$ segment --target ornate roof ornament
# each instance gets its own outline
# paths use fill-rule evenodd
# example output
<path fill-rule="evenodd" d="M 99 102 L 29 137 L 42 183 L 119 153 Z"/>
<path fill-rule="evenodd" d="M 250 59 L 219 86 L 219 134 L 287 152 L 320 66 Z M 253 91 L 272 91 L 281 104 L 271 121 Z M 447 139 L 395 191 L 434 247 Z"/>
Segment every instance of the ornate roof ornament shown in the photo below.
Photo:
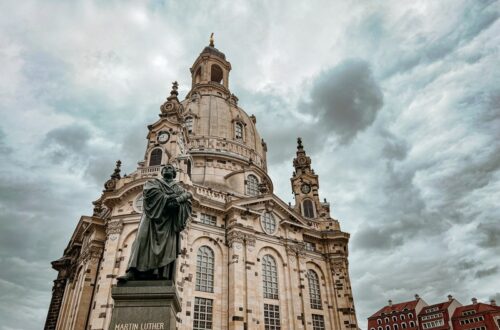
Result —
<path fill-rule="evenodd" d="M 120 179 L 121 179 L 121 174 L 120 176 L 121 168 L 120 170 L 121 165 L 121 161 L 119 160 L 117 160 L 116 165 L 114 171 L 111 175 L 109 181 L 108 179 L 104 185 L 105 191 L 110 191 L 114 190 L 116 186 L 116 182 Z"/>
<path fill-rule="evenodd" d="M 209 46 L 211 47 L 215 47 L 214 44 L 214 33 L 212 32 L 210 36 L 209 42 Z"/>
<path fill-rule="evenodd" d="M 182 111 L 182 106 L 179 101 L 178 98 L 178 83 L 179 82 L 175 81 L 172 83 L 172 87 L 169 98 L 168 96 L 166 101 L 160 108 L 161 112 L 160 117 L 164 117 L 172 115 L 178 116 L 179 117 Z"/>

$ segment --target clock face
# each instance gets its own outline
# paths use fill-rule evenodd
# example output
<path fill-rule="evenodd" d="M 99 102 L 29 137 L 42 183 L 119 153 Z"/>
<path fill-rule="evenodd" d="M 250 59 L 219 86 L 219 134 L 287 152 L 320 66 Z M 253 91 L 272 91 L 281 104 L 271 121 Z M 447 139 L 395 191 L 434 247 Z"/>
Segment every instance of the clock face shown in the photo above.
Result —
<path fill-rule="evenodd" d="M 170 134 L 166 131 L 162 131 L 158 133 L 157 137 L 157 141 L 160 143 L 165 143 L 169 140 L 170 136 Z"/>
<path fill-rule="evenodd" d="M 308 184 L 304 184 L 301 186 L 301 190 L 304 194 L 308 194 L 311 190 L 311 186 Z"/>

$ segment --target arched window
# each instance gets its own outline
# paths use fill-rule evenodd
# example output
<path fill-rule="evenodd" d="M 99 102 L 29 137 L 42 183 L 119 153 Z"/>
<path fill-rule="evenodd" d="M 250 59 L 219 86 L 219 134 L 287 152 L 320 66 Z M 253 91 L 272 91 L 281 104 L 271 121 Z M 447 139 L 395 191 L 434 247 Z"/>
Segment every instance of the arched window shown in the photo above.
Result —
<path fill-rule="evenodd" d="M 211 81 L 214 82 L 221 84 L 223 80 L 223 72 L 219 65 L 213 64 L 212 63 L 211 70 Z"/>
<path fill-rule="evenodd" d="M 382 320 L 381 319 L 377 319 L 377 323 L 378 325 L 382 324 Z"/>
<path fill-rule="evenodd" d="M 320 285 L 318 276 L 315 271 L 311 270 L 308 270 L 308 278 L 309 292 L 311 308 L 316 309 L 322 309 L 321 296 L 320 289 Z"/>
<path fill-rule="evenodd" d="M 162 157 L 162 150 L 157 148 L 151 152 L 150 157 L 149 166 L 154 166 L 161 165 Z"/>
<path fill-rule="evenodd" d="M 398 324 L 394 324 L 393 327 L 394 330 L 399 330 Z"/>
<path fill-rule="evenodd" d="M 199 248 L 197 255 L 196 280 L 196 290 L 199 291 L 209 292 L 213 292 L 214 280 L 214 254 L 211 248 L 207 246 L 203 246 Z"/>
<path fill-rule="evenodd" d="M 246 188 L 247 195 L 254 196 L 258 195 L 259 191 L 258 185 L 258 181 L 257 177 L 251 174 L 249 176 L 248 174 Z"/>
<path fill-rule="evenodd" d="M 402 329 L 406 329 L 407 326 L 405 322 L 402 322 L 401 325 Z"/>
<path fill-rule="evenodd" d="M 405 315 L 403 314 L 401 314 L 400 317 L 401 320 L 405 320 Z"/>
<path fill-rule="evenodd" d="M 262 259 L 262 272 L 263 286 L 264 298 L 271 299 L 278 299 L 278 279 L 277 268 L 276 263 L 273 257 L 269 255 L 265 255 Z"/>
<path fill-rule="evenodd" d="M 303 207 L 303 215 L 308 218 L 314 218 L 314 206 L 312 201 L 308 199 L 304 200 L 302 205 Z"/>
<path fill-rule="evenodd" d="M 391 329 L 390 325 L 387 325 L 386 328 L 386 330 L 391 330 Z"/>
<path fill-rule="evenodd" d="M 385 320 L 385 323 L 389 323 L 389 318 L 387 317 L 383 320 Z"/>
<path fill-rule="evenodd" d="M 239 123 L 239 122 L 235 124 L 235 139 L 238 140 L 243 140 L 243 127 L 242 123 Z"/>
<path fill-rule="evenodd" d="M 397 321 L 397 317 L 395 316 L 393 316 L 392 319 L 395 323 Z"/>
<path fill-rule="evenodd" d="M 413 318 L 413 314 L 411 313 L 409 313 L 408 316 L 409 318 Z"/>
<path fill-rule="evenodd" d="M 193 131 L 193 125 L 194 121 L 193 117 L 190 116 L 185 118 L 185 122 L 186 128 L 189 133 L 192 133 Z"/>
<path fill-rule="evenodd" d="M 379 325 L 378 330 L 382 330 L 384 329 L 380 326 Z"/>
<path fill-rule="evenodd" d="M 410 321 L 409 325 L 411 328 L 415 327 L 415 325 L 414 321 Z"/>

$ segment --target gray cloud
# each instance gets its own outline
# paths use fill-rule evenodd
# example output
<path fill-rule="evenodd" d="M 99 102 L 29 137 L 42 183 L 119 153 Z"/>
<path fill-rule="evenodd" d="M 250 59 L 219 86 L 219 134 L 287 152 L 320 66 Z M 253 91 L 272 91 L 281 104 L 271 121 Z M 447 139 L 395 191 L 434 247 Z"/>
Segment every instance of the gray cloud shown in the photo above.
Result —
<path fill-rule="evenodd" d="M 362 60 L 349 59 L 344 61 L 333 68 L 324 72 L 314 81 L 310 97 L 311 101 L 301 105 L 302 110 L 317 116 L 319 123 L 327 133 L 330 129 L 339 136 L 341 142 L 345 143 L 350 141 L 360 132 L 364 130 L 372 124 L 383 104 L 383 94 L 375 79 L 368 63 Z"/>
<path fill-rule="evenodd" d="M 495 267 L 492 267 L 476 271 L 475 276 L 475 277 L 480 278 L 487 277 L 493 275 L 498 274 L 499 270 L 499 267 L 497 266 L 493 266 Z"/>

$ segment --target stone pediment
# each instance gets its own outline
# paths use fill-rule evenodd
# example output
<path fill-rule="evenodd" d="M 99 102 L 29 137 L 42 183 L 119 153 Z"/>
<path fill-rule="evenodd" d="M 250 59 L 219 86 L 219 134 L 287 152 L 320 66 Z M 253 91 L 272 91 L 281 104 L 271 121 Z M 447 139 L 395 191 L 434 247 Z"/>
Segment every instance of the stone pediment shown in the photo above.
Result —
<path fill-rule="evenodd" d="M 283 221 L 281 221 L 282 224 L 287 223 L 296 226 L 304 228 L 308 228 L 310 227 L 300 214 L 299 214 L 277 196 L 273 194 L 267 195 L 248 198 L 232 201 L 228 209 L 228 210 L 233 207 L 244 209 L 253 210 L 259 206 L 264 206 L 267 210 L 269 208 L 278 210 L 279 213 L 285 215 Z"/>

